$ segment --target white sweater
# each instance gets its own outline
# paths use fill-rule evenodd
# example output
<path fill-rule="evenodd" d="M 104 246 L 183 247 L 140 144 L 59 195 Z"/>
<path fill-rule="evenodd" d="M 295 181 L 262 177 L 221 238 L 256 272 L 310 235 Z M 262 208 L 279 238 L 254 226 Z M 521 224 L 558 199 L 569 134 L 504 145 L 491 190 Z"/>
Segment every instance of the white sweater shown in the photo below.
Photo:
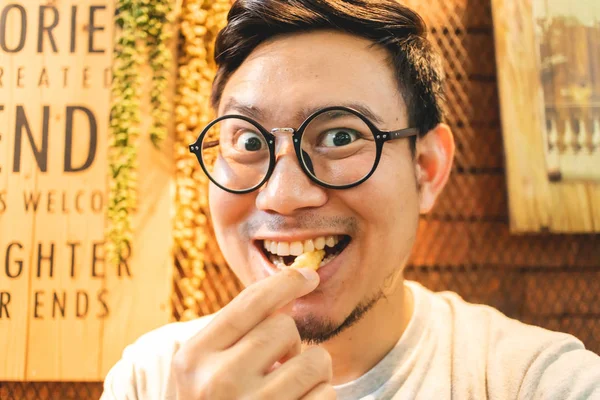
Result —
<path fill-rule="evenodd" d="M 407 281 L 406 285 L 414 294 L 414 313 L 406 330 L 394 348 L 373 368 L 357 380 L 335 387 L 340 400 L 353 399 L 532 399 L 600 399 L 600 357 L 584 348 L 583 344 L 573 336 L 527 325 L 507 317 L 489 306 L 469 304 L 452 292 L 433 293 L 416 282 Z M 177 348 L 210 322 L 212 315 L 188 322 L 170 324 L 144 335 L 124 350 L 122 359 L 113 367 L 106 378 L 102 400 L 125 399 L 175 399 L 174 383 L 170 373 L 170 363 Z"/>

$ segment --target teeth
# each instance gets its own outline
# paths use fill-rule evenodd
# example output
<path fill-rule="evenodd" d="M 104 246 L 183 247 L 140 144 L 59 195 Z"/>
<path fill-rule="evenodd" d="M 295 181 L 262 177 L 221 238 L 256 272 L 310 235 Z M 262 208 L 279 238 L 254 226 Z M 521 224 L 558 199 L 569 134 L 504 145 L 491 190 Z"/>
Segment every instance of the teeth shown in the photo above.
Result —
<path fill-rule="evenodd" d="M 329 254 L 331 255 L 327 255 L 322 261 L 321 260 L 320 267 L 323 267 L 325 265 L 334 258 L 337 256 L 334 254 Z"/>
<path fill-rule="evenodd" d="M 280 256 L 275 255 L 271 255 L 270 258 L 273 263 L 277 268 L 282 269 L 287 267 L 282 257 Z"/>
<path fill-rule="evenodd" d="M 312 240 L 306 240 L 304 243 L 304 252 L 311 252 L 315 250 L 315 248 L 314 244 Z"/>
<path fill-rule="evenodd" d="M 334 247 L 336 243 L 334 237 L 332 236 L 328 236 L 326 239 L 326 245 L 329 247 Z"/>
<path fill-rule="evenodd" d="M 277 254 L 281 256 L 285 256 L 290 255 L 290 244 L 286 242 L 278 242 L 277 247 Z"/>
<path fill-rule="evenodd" d="M 315 249 L 320 250 L 324 249 L 325 245 L 325 238 L 323 237 L 319 237 L 315 239 L 314 242 Z"/>
<path fill-rule="evenodd" d="M 279 269 L 286 269 L 290 267 L 290 265 L 285 264 L 285 262 L 282 256 L 273 254 L 269 254 L 269 258 L 274 265 Z M 334 259 L 339 253 L 334 253 L 336 254 L 330 254 L 324 257 L 324 259 L 320 262 L 319 267 L 323 267 L 324 266 Z"/>
<path fill-rule="evenodd" d="M 334 247 L 340 242 L 341 236 L 323 236 L 312 239 L 309 239 L 302 242 L 298 241 L 292 242 L 280 242 L 268 240 L 264 240 L 264 247 L 270 254 L 281 256 L 297 256 L 307 252 L 311 252 L 317 250 L 321 250 L 326 247 Z"/>
<path fill-rule="evenodd" d="M 298 256 L 304 252 L 304 250 L 303 252 L 304 247 L 302 242 L 294 242 L 289 246 L 290 252 L 290 254 L 294 256 Z"/>

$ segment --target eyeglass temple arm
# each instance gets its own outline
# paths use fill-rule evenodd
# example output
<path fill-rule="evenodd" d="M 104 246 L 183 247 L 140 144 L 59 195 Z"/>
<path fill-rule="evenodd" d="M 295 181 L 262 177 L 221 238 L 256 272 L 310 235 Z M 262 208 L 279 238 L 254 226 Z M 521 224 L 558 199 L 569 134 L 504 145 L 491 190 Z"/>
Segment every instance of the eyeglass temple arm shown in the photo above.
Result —
<path fill-rule="evenodd" d="M 405 138 L 418 135 L 419 132 L 417 128 L 406 128 L 404 129 L 399 130 L 395 131 L 392 131 L 382 132 L 383 136 L 383 140 L 386 141 L 398 139 Z"/>
<path fill-rule="evenodd" d="M 218 140 L 214 140 L 212 141 L 204 142 L 202 146 L 203 149 L 206 149 L 218 146 L 219 145 L 219 141 Z M 195 145 L 190 145 L 190 152 L 195 153 L 200 150 L 200 147 Z"/>

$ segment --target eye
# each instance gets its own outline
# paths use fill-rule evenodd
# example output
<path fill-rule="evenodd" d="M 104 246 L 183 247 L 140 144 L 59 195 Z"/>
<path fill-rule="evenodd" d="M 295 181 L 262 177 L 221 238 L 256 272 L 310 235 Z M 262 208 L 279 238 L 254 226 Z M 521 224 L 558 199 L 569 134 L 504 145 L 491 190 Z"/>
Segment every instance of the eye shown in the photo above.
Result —
<path fill-rule="evenodd" d="M 236 140 L 235 147 L 240 151 L 245 151 L 254 152 L 262 150 L 266 145 L 263 136 L 257 133 L 249 131 L 245 131 L 238 136 Z"/>
<path fill-rule="evenodd" d="M 326 131 L 323 135 L 322 145 L 328 147 L 340 147 L 345 146 L 350 144 L 359 138 L 360 134 L 352 130 L 348 129 L 331 129 L 333 130 Z"/>

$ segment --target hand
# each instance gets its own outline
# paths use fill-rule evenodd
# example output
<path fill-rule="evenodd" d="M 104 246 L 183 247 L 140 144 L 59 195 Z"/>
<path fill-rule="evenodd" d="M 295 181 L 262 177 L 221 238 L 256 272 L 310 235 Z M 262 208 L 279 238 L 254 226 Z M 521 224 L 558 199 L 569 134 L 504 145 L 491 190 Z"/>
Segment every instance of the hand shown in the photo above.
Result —
<path fill-rule="evenodd" d="M 312 347 L 301 353 L 301 340 L 293 318 L 280 311 L 295 299 L 310 293 L 318 286 L 319 276 L 315 271 L 307 270 L 301 273 L 297 270 L 288 269 L 262 280 L 248 287 L 218 314 L 209 325 L 181 347 L 175 355 L 172 368 L 177 388 L 177 400 L 284 399 L 296 400 L 301 399 L 335 399 L 336 395 L 330 383 L 332 378 L 332 367 L 330 354 L 320 347 Z"/>

